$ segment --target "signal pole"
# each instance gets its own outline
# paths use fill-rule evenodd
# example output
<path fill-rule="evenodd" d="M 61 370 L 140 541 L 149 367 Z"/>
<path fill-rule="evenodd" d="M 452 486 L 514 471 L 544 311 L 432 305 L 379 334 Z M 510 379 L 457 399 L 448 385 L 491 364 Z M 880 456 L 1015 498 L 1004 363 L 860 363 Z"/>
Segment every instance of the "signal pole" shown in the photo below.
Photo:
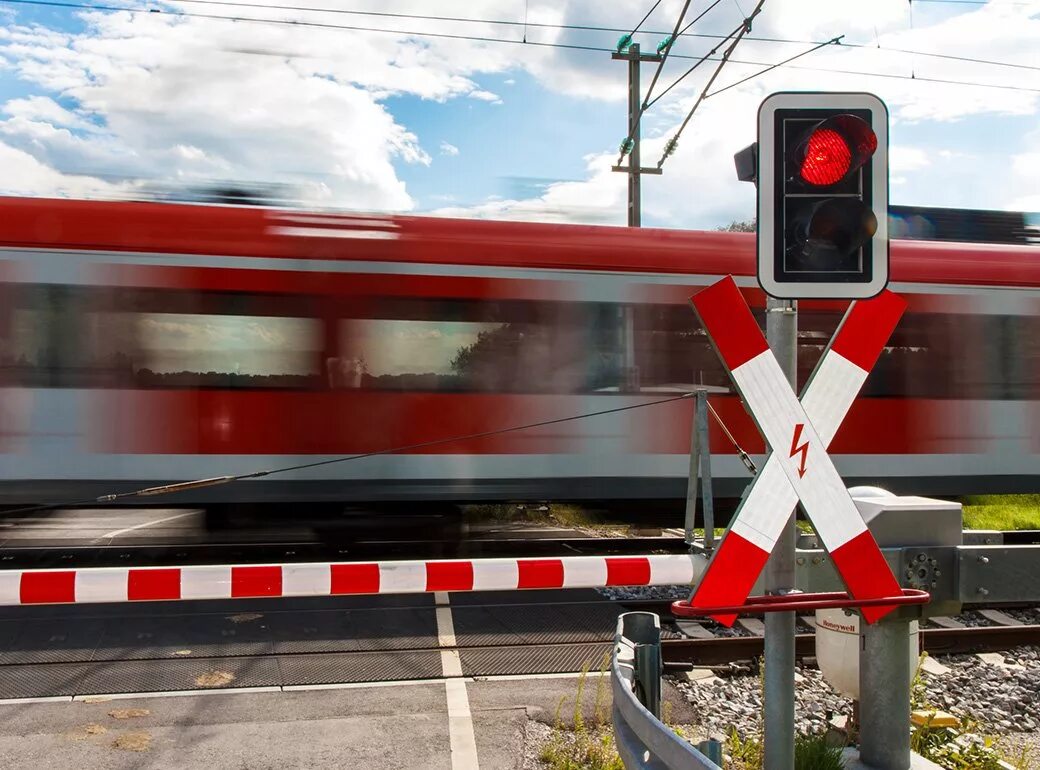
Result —
<path fill-rule="evenodd" d="M 795 700 L 795 651 L 796 617 L 794 611 L 765 613 L 765 637 L 770 642 L 765 645 L 764 700 L 764 767 L 768 770 L 794 770 Z M 766 322 L 767 342 L 793 389 L 797 392 L 797 305 L 795 301 L 766 296 Z M 796 588 L 796 557 L 797 535 L 796 512 L 792 512 L 789 520 L 775 544 L 764 573 L 766 593 L 780 595 Z"/>
<path fill-rule="evenodd" d="M 628 165 L 611 167 L 613 172 L 628 173 L 628 227 L 641 227 L 641 182 L 640 178 L 642 174 L 662 174 L 661 168 L 655 167 L 641 167 L 640 144 L 640 121 L 642 104 L 640 82 L 640 63 L 645 62 L 659 63 L 663 58 L 661 54 L 641 54 L 639 43 L 632 43 L 622 52 L 612 52 L 612 59 L 629 61 L 629 104 L 628 139 L 631 143 Z"/>

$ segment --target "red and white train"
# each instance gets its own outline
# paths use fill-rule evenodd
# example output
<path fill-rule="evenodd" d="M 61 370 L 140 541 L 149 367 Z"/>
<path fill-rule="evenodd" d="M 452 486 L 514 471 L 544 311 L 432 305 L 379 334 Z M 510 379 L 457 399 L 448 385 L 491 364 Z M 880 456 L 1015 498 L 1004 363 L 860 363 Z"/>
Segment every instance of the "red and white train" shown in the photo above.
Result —
<path fill-rule="evenodd" d="M 227 206 L 0 198 L 0 503 L 15 504 L 90 496 L 165 482 L 258 470 L 421 443 L 660 399 L 701 384 L 715 388 L 711 401 L 741 444 L 754 454 L 766 451 L 687 303 L 693 290 L 732 273 L 755 308 L 765 305 L 753 274 L 754 236 L 747 234 L 330 214 Z M 1040 250 L 1026 245 L 894 241 L 891 285 L 911 306 L 833 444 L 837 466 L 849 482 L 927 494 L 1038 490 L 1040 472 Z M 685 492 L 692 403 L 679 402 L 327 466 L 183 494 L 180 500 L 413 500 L 681 498 Z M 800 315 L 799 364 L 803 383 L 844 310 L 843 303 L 803 302 Z M 732 446 L 713 424 L 711 440 L 717 494 L 736 496 L 749 479 Z"/>

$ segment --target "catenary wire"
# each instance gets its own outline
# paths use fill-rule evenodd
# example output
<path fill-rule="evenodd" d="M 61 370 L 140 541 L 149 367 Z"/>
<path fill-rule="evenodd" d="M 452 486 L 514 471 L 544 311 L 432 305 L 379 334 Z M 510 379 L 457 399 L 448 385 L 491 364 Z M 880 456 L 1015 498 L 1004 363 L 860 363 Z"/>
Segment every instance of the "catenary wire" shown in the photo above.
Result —
<path fill-rule="evenodd" d="M 634 141 L 635 134 L 639 129 L 642 117 L 648 108 L 653 91 L 656 86 L 675 41 L 679 33 L 679 28 L 683 21 L 688 10 L 691 0 L 686 0 L 677 19 L 672 33 L 666 40 L 666 44 L 646 94 L 629 130 L 620 148 L 617 164 L 621 163 L 623 158 L 630 150 L 630 143 Z"/>
<path fill-rule="evenodd" d="M 635 35 L 658 7 L 663 0 L 656 0 L 648 12 L 644 16 L 632 31 L 628 33 L 628 37 Z"/>
<path fill-rule="evenodd" d="M 731 89 L 760 76 L 779 67 L 784 66 L 797 59 L 814 52 L 826 46 L 834 44 L 840 44 L 840 41 L 843 36 L 838 36 L 831 40 L 820 43 L 809 49 L 801 52 L 782 61 L 767 67 L 760 71 L 747 76 L 733 83 L 706 94 L 705 98 L 710 98 Z"/>
<path fill-rule="evenodd" d="M 701 94 L 697 99 L 676 132 L 666 143 L 660 159 L 658 160 L 657 167 L 661 168 L 666 160 L 674 151 L 677 146 L 679 138 L 693 117 L 700 104 L 706 99 L 709 91 L 744 35 L 749 32 L 754 19 L 761 11 L 765 0 L 759 0 L 750 15 L 745 18 L 741 28 L 723 54 L 717 66 L 705 85 Z"/>
<path fill-rule="evenodd" d="M 413 37 L 429 37 L 574 50 L 602 53 L 612 53 L 614 49 L 604 47 L 550 42 L 530 41 L 515 39 L 443 33 L 423 32 L 315 22 L 230 16 L 180 11 L 169 12 L 151 9 L 49 0 L 0 0 L 2 4 L 26 5 L 143 14 L 167 15 L 173 17 L 196 18 L 233 22 L 243 22 L 312 28 L 394 34 Z M 836 68 L 790 65 L 790 69 L 796 70 L 934 83 L 1033 93 L 1040 93 L 1040 88 L 1002 84 L 947 79 L 874 72 Z M 730 63 L 757 66 L 772 66 L 772 62 L 742 60 L 733 58 Z M 684 60 L 698 60 L 705 57 L 672 53 L 672 58 Z M 852 47 L 846 43 L 841 47 Z M 718 61 L 709 57 L 708 61 Z"/>
<path fill-rule="evenodd" d="M 179 3 L 209 6 L 240 7 L 276 11 L 293 11 L 430 21 L 438 21 L 524 28 L 525 34 L 522 40 L 493 39 L 487 42 L 526 43 L 526 28 L 598 32 L 626 32 L 623 28 L 586 24 L 560 24 L 421 14 L 384 12 L 337 8 L 324 8 L 306 5 L 274 5 L 267 3 L 242 0 L 165 0 L 171 3 Z M 874 44 L 842 42 L 845 47 L 867 49 L 987 65 L 1040 71 L 1040 65 L 1023 64 L 972 57 L 888 47 Z M 180 13 L 158 9 L 113 8 L 98 4 L 67 2 L 45 2 L 41 0 L 0 0 L 17 4 L 44 5 L 103 10 L 120 10 L 132 13 L 165 13 L 169 15 L 194 16 L 191 12 Z M 709 6 L 683 28 L 675 37 L 699 38 L 725 40 L 729 36 L 718 34 L 688 32 L 689 28 L 723 0 L 714 0 Z M 815 45 L 821 41 L 747 35 L 743 41 L 782 44 Z M 286 20 L 241 18 L 237 20 L 279 23 Z M 668 35 L 667 31 L 643 30 L 640 34 L 661 36 Z M 366 28 L 343 27 L 349 29 L 389 33 L 398 31 Z M 221 15 L 201 15 L 202 18 L 237 18 Z M 419 36 L 432 33 L 410 32 L 405 34 Z"/>
<path fill-rule="evenodd" d="M 447 437 L 358 454 L 235 475 L 227 475 L 174 483 L 127 492 L 110 494 L 74 501 L 36 505 L 5 511 L 1 515 L 5 517 L 39 511 L 101 503 L 109 503 L 133 497 L 147 497 L 172 493 L 295 471 L 308 469 L 426 448 L 451 443 L 474 440 L 600 416 L 671 403 L 693 397 L 695 393 L 687 392 L 676 396 L 647 402 L 574 415 L 488 431 Z"/>

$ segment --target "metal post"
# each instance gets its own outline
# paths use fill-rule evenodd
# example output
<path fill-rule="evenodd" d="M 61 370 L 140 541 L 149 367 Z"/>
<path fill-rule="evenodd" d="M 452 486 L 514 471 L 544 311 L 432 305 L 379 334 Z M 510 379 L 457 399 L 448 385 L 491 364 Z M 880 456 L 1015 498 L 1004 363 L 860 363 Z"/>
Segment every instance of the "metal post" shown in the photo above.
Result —
<path fill-rule="evenodd" d="M 707 390 L 698 390 L 696 399 L 695 422 L 700 450 L 700 475 L 704 513 L 705 537 L 705 548 L 707 553 L 711 553 L 714 549 L 715 544 L 714 535 L 714 520 L 713 497 L 711 469 L 711 455 L 709 441 L 707 407 Z"/>
<path fill-rule="evenodd" d="M 705 541 L 705 550 L 708 554 L 714 550 L 714 515 L 707 414 L 707 390 L 697 389 L 695 393 L 695 402 L 691 424 L 691 444 L 687 493 L 685 512 L 685 539 L 687 544 L 693 544 L 697 510 L 698 484 L 699 479 L 704 513 Z"/>
<path fill-rule="evenodd" d="M 641 54 L 639 43 L 632 43 L 622 52 L 614 52 L 611 59 L 628 61 L 629 80 L 628 119 L 628 137 L 631 141 L 627 165 L 610 167 L 612 171 L 628 174 L 628 213 L 627 222 L 629 227 L 641 227 L 641 174 L 661 174 L 661 169 L 657 167 L 645 168 L 641 166 L 640 115 L 642 104 L 640 89 L 640 65 L 644 62 L 661 62 L 662 54 Z"/>
<path fill-rule="evenodd" d="M 661 685 L 662 663 L 660 642 L 659 638 L 655 643 L 637 644 L 634 651 L 635 655 L 635 668 L 637 687 L 637 697 L 652 714 L 659 719 L 661 715 Z"/>
<path fill-rule="evenodd" d="M 685 510 L 685 542 L 689 545 L 693 545 L 696 519 L 700 457 L 700 448 L 698 424 L 698 416 L 701 391 L 697 390 L 695 396 L 695 401 L 691 421 L 691 438 L 688 481 Z"/>
<path fill-rule="evenodd" d="M 629 59 L 629 135 L 633 141 L 630 157 L 630 166 L 634 171 L 628 175 L 628 227 L 641 227 L 641 181 L 640 126 L 640 71 L 641 61 L 639 44 L 633 42 L 628 49 Z"/>
<path fill-rule="evenodd" d="M 795 616 L 795 612 L 774 612 L 765 615 L 764 738 L 764 770 L 794 770 Z M 766 298 L 767 341 L 793 388 L 797 388 L 797 312 L 795 301 Z M 790 520 L 775 545 L 765 570 L 765 589 L 770 593 L 786 592 L 796 588 L 795 555 L 797 540 L 796 516 L 792 511 Z"/>
<path fill-rule="evenodd" d="M 860 642 L 860 761 L 867 766 L 881 770 L 908 770 L 911 766 L 910 729 L 910 657 L 908 653 L 910 620 L 887 620 L 869 625 L 861 621 Z"/>

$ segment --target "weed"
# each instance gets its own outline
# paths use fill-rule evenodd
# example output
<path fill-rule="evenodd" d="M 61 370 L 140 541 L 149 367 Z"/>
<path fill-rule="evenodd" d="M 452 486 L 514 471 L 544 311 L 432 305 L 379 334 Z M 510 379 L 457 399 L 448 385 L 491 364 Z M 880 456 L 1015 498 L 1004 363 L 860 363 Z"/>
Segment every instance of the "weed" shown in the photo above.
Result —
<path fill-rule="evenodd" d="M 731 727 L 725 746 L 725 753 L 731 758 L 728 766 L 734 770 L 762 770 L 764 761 L 764 746 L 761 740 L 756 737 L 750 736 L 742 738 L 735 727 Z"/>
<path fill-rule="evenodd" d="M 572 717 L 574 730 L 566 730 L 561 719 L 562 710 L 567 698 L 562 696 L 557 706 L 551 738 L 539 755 L 539 760 L 553 770 L 624 770 L 624 766 L 614 746 L 612 732 L 603 725 L 605 708 L 603 704 L 607 677 L 601 675 L 609 663 L 609 653 L 605 658 L 597 686 L 591 730 L 585 723 L 582 711 L 586 682 L 589 666 L 585 665 L 579 678 Z"/>
<path fill-rule="evenodd" d="M 843 755 L 843 746 L 829 746 L 824 735 L 810 736 L 800 735 L 795 738 L 795 770 L 841 770 L 844 766 Z"/>
<path fill-rule="evenodd" d="M 932 725 L 930 719 L 922 725 L 911 725 L 911 750 L 916 753 L 948 770 L 1000 770 L 1002 757 L 992 737 L 982 736 L 979 723 L 970 717 L 961 717 L 957 727 L 937 727 Z M 927 652 L 921 654 L 918 666 L 911 684 L 911 706 L 912 710 L 933 709 L 926 697 L 926 684 L 922 673 L 922 665 Z M 1018 761 L 1011 762 L 1015 767 L 1024 770 L 1031 765 L 1028 752 L 1019 752 Z"/>

